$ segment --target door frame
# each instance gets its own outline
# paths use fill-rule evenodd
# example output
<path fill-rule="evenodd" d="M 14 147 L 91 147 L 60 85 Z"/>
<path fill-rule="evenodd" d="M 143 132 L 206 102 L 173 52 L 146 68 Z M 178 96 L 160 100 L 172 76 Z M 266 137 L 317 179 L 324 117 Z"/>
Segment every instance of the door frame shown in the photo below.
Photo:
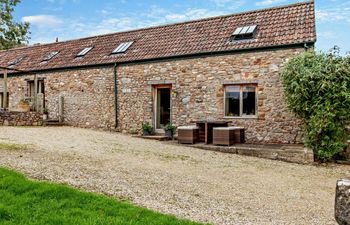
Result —
<path fill-rule="evenodd" d="M 153 89 L 153 124 L 154 130 L 158 133 L 164 133 L 166 132 L 162 129 L 157 128 L 157 121 L 158 113 L 157 115 L 158 109 L 157 111 L 158 99 L 158 89 L 170 89 L 170 122 L 172 122 L 172 85 L 170 84 L 162 84 L 160 85 L 154 85 L 152 89 Z"/>

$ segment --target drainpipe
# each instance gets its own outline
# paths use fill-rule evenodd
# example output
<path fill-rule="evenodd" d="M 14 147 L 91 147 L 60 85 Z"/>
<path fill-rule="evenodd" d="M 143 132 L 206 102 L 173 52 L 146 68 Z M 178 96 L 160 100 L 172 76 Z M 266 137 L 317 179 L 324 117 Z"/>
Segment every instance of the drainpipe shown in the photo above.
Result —
<path fill-rule="evenodd" d="M 114 65 L 114 95 L 115 103 L 114 101 L 115 107 L 115 128 L 118 128 L 118 94 L 117 77 L 117 66 L 118 66 L 116 62 Z"/>
<path fill-rule="evenodd" d="M 309 44 L 305 43 L 304 42 L 304 47 L 305 51 L 308 51 L 311 47 L 307 45 Z"/>

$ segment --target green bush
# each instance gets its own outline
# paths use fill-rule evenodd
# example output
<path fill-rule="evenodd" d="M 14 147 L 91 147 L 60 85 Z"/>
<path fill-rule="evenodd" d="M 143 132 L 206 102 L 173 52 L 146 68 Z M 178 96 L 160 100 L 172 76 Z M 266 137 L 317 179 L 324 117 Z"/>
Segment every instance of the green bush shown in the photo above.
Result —
<path fill-rule="evenodd" d="M 350 57 L 343 57 L 339 55 L 339 49 L 335 47 L 330 53 L 320 53 L 306 52 L 290 60 L 284 68 L 281 74 L 287 104 L 289 109 L 297 115 L 304 123 L 305 136 L 304 141 L 305 145 L 313 149 L 316 157 L 323 161 L 328 161 L 344 150 L 347 136 L 345 126 L 350 122 Z"/>
<path fill-rule="evenodd" d="M 166 126 L 164 127 L 164 131 L 170 131 L 172 135 L 174 135 L 176 131 L 177 127 L 171 123 L 170 123 L 166 124 Z"/>
<path fill-rule="evenodd" d="M 147 121 L 146 123 L 142 123 L 142 130 L 145 131 L 149 132 L 151 135 L 153 133 L 154 129 Z"/>

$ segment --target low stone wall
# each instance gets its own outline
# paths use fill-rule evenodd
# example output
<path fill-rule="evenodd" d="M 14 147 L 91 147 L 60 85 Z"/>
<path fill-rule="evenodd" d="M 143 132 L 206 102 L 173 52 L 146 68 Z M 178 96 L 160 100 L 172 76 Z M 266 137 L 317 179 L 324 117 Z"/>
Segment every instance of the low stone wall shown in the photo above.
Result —
<path fill-rule="evenodd" d="M 348 179 L 342 179 L 337 182 L 336 195 L 335 212 L 335 216 L 336 220 L 339 224 L 340 225 L 349 225 L 350 223 L 350 180 Z"/>
<path fill-rule="evenodd" d="M 0 112 L 0 126 L 41 126 L 43 123 L 42 114 L 37 112 L 14 112 L 10 111 L 12 112 Z"/>
<path fill-rule="evenodd" d="M 206 150 L 223 152 L 255 157 L 277 160 L 288 162 L 303 164 L 310 164 L 314 163 L 314 155 L 312 150 L 304 147 L 303 145 L 264 145 L 242 144 L 237 144 L 229 147 L 225 146 L 206 145 L 202 144 L 197 144 L 189 146 Z"/>

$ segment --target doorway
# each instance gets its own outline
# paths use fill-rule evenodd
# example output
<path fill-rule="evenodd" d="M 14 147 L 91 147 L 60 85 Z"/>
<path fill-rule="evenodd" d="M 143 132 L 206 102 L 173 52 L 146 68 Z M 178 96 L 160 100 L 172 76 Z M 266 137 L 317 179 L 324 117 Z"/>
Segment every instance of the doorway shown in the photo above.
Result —
<path fill-rule="evenodd" d="M 155 87 L 155 129 L 159 131 L 163 130 L 163 129 L 167 124 L 171 122 L 171 86 L 166 85 L 168 86 L 159 86 Z"/>

